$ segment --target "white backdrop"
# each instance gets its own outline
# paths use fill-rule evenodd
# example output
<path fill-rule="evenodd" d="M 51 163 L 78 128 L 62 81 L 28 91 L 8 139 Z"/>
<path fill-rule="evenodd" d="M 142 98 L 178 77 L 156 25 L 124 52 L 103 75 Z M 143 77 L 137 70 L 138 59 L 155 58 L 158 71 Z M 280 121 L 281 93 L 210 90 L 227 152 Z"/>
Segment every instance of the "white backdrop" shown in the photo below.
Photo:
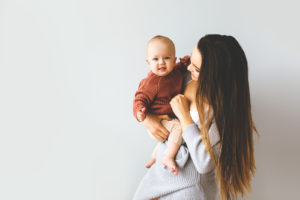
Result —
<path fill-rule="evenodd" d="M 300 163 L 299 131 L 300 125 L 300 78 L 299 50 L 300 40 L 298 1 L 262 1 L 258 0 L 234 1 L 191 1 L 167 0 L 137 1 L 112 0 L 108 1 L 84 0 L 0 0 L 0 199 L 7 200 L 94 200 L 98 199 L 121 200 L 131 199 L 136 187 L 146 170 L 144 166 L 155 144 L 147 134 L 143 125 L 137 123 L 132 114 L 132 99 L 139 82 L 148 72 L 145 60 L 145 43 L 153 36 L 159 34 L 168 36 L 175 42 L 178 57 L 190 54 L 200 37 L 208 33 L 229 34 L 235 36 L 244 49 L 248 58 L 253 111 L 254 119 L 261 134 L 261 138 L 255 142 L 257 172 L 253 182 L 253 192 L 250 196 L 251 200 L 297 199 L 299 195 Z"/>

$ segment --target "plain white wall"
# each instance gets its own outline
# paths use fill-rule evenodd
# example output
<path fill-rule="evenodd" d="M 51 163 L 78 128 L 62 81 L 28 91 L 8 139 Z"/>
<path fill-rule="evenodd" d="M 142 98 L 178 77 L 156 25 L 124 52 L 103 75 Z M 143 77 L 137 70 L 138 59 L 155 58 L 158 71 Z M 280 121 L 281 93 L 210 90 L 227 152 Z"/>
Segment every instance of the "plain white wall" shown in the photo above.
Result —
<path fill-rule="evenodd" d="M 186 1 L 172 0 L 132 1 L 112 0 L 108 1 L 84 0 L 54 0 L 50 1 L 28 0 L 0 0 L 0 180 L 0 200 L 33 200 L 100 199 L 123 200 L 131 198 L 139 182 L 146 170 L 144 166 L 155 144 L 147 134 L 143 125 L 136 122 L 132 115 L 132 99 L 139 82 L 149 71 L 145 63 L 145 43 L 153 36 L 159 34 L 168 36 L 175 41 L 178 57 L 190 54 L 200 37 L 208 33 L 230 34 L 236 37 L 244 49 L 248 58 L 253 111 L 254 119 L 262 137 L 255 144 L 257 172 L 253 182 L 253 192 L 249 197 L 256 200 L 297 199 L 299 191 L 300 137 L 299 132 L 300 106 L 299 52 L 300 38 L 298 1 L 263 1 L 259 0 L 237 1 Z"/>

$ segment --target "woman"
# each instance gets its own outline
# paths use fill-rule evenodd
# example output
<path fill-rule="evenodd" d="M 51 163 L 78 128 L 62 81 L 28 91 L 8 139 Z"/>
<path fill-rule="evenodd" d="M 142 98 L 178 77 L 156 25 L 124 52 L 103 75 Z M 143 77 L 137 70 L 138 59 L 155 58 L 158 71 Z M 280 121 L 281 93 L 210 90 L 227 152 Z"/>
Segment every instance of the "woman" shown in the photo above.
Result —
<path fill-rule="evenodd" d="M 224 199 L 235 199 L 237 195 L 246 196 L 246 190 L 251 191 L 250 182 L 255 170 L 255 164 L 253 148 L 253 131 L 256 131 L 252 119 L 249 89 L 247 60 L 243 50 L 236 40 L 232 36 L 212 35 L 207 35 L 201 38 L 191 55 L 191 63 L 188 67 L 192 80 L 186 86 L 184 95 L 178 95 L 172 99 L 170 103 L 173 111 L 179 120 L 183 131 L 182 136 L 186 145 L 182 145 L 176 157 L 176 163 L 178 167 L 178 175 L 175 176 L 165 168 L 159 161 L 167 145 L 163 142 L 157 155 L 157 161 L 149 170 L 141 182 L 135 194 L 134 199 L 151 199 L 200 200 Z M 144 123 L 153 136 L 162 141 L 167 138 L 168 133 L 160 123 L 161 119 L 167 117 L 148 115 Z"/>

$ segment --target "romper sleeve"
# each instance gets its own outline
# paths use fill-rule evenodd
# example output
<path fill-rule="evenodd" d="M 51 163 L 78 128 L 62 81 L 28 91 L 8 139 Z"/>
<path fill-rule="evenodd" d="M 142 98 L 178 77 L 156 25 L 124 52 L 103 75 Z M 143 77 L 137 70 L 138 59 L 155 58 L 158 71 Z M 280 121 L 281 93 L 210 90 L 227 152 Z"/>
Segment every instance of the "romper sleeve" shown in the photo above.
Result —
<path fill-rule="evenodd" d="M 143 112 L 147 113 L 149 107 L 153 101 L 157 94 L 159 85 L 160 77 L 156 76 L 151 76 L 142 80 L 139 85 L 138 89 L 135 94 L 135 97 L 133 103 L 133 112 L 134 116 L 138 121 L 137 116 L 137 112 L 141 110 L 143 108 L 145 108 L 145 111 Z"/>
<path fill-rule="evenodd" d="M 192 160 L 197 171 L 201 174 L 207 173 L 214 169 L 214 164 L 211 158 L 209 153 L 206 149 L 205 145 L 202 139 L 200 132 L 200 130 L 196 124 L 190 124 L 184 131 L 182 135 L 183 139 L 185 142 L 189 151 Z M 215 154 L 218 152 L 220 146 L 218 142 L 219 142 L 219 133 L 217 128 L 215 122 L 213 122 L 209 130 L 210 143 L 212 145 L 215 156 L 219 156 Z"/>

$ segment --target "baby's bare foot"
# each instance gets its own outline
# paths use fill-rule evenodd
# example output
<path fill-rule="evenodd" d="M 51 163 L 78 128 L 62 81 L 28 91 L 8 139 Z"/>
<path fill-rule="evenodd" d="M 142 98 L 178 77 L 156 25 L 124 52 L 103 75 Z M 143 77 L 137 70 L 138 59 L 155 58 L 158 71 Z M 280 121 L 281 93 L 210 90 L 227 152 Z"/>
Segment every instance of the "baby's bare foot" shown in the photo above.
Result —
<path fill-rule="evenodd" d="M 164 165 L 169 168 L 170 171 L 176 175 L 178 174 L 178 169 L 177 171 L 176 165 L 174 159 L 166 156 L 164 156 L 161 161 L 163 165 Z"/>
<path fill-rule="evenodd" d="M 156 159 L 152 157 L 150 159 L 145 165 L 146 168 L 150 168 L 156 161 Z"/>

